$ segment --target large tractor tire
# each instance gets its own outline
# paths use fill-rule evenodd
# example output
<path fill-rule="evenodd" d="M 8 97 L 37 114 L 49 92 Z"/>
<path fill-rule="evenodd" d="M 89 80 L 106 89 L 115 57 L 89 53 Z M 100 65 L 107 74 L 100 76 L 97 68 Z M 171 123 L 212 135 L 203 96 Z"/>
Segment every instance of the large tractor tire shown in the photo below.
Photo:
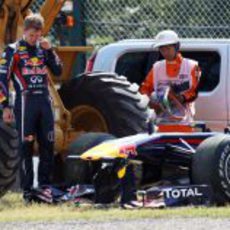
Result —
<path fill-rule="evenodd" d="M 18 167 L 19 159 L 18 147 L 19 143 L 18 138 L 17 131 L 9 126 L 8 126 L 2 122 L 0 122 L 0 197 L 4 195 L 7 190 L 8 190 L 15 181 Z"/>
<path fill-rule="evenodd" d="M 221 135 L 214 136 L 207 139 L 201 143 L 193 157 L 192 164 L 192 180 L 194 184 L 205 184 L 209 185 L 212 191 L 211 196 L 212 202 L 218 205 L 222 205 L 230 201 L 230 138 L 228 135 L 220 134 Z"/>
<path fill-rule="evenodd" d="M 83 161 L 79 159 L 74 159 L 74 157 L 79 156 L 86 151 L 91 148 L 105 141 L 110 140 L 115 138 L 114 136 L 106 133 L 97 133 L 89 132 L 91 133 L 87 133 L 83 134 L 79 137 L 73 142 L 71 144 L 69 147 L 69 154 L 64 164 L 64 181 L 66 185 L 71 186 L 69 185 L 80 184 L 85 184 L 92 183 L 91 179 L 92 179 L 93 170 L 95 169 L 90 162 Z"/>
<path fill-rule="evenodd" d="M 118 137 L 139 133 L 147 130 L 146 120 L 150 113 L 150 110 L 148 106 L 148 98 L 138 92 L 138 84 L 131 84 L 125 77 L 110 73 L 93 73 L 91 74 L 84 74 L 73 79 L 68 83 L 63 85 L 59 91 L 61 97 L 67 109 L 71 111 L 72 115 L 72 125 L 76 131 L 97 132 L 103 132 L 112 134 Z"/>

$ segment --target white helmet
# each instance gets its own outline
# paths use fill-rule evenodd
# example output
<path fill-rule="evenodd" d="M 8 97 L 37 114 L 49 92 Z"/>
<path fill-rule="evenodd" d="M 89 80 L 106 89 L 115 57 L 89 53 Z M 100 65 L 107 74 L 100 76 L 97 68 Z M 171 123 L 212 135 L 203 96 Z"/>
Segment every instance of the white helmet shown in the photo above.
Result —
<path fill-rule="evenodd" d="M 179 39 L 178 34 L 171 30 L 166 30 L 159 32 L 156 36 L 155 38 L 156 44 L 154 45 L 154 49 L 155 48 L 162 46 L 174 44 L 178 44 L 179 43 Z"/>

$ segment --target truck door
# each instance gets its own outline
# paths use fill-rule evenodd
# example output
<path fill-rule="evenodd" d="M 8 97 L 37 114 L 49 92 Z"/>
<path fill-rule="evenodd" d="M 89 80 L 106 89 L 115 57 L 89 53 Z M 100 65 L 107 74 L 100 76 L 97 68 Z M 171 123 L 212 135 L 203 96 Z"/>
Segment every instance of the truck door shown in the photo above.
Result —
<path fill-rule="evenodd" d="M 224 72 L 224 75 L 226 79 L 226 84 L 225 89 L 226 87 L 227 101 L 226 107 L 227 109 L 227 126 L 230 126 L 230 46 L 228 43 L 228 49 L 227 47 L 228 54 L 228 58 L 225 60 L 227 61 L 226 68 L 226 72 Z"/>
<path fill-rule="evenodd" d="M 230 98 L 227 98 L 227 87 L 229 83 L 226 78 L 226 73 L 228 66 L 229 54 L 228 50 L 228 46 L 224 44 L 195 44 L 193 48 L 190 43 L 190 47 L 186 47 L 186 48 L 183 52 L 184 57 L 191 58 L 197 60 L 202 71 L 201 80 L 200 78 L 199 94 L 198 98 L 195 104 L 196 111 L 195 120 L 200 121 L 204 121 L 211 130 L 216 131 L 223 131 L 227 124 L 228 116 L 228 106 Z"/>

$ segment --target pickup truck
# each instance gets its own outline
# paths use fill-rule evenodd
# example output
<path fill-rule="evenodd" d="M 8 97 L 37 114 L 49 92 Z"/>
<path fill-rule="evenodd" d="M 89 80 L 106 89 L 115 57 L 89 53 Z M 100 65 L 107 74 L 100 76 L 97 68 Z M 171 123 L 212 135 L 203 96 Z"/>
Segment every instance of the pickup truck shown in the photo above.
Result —
<path fill-rule="evenodd" d="M 208 128 L 209 128 L 213 131 L 222 131 L 229 126 L 230 118 L 229 119 L 230 112 L 230 77 L 229 75 L 230 71 L 229 67 L 230 59 L 230 40 L 195 39 L 181 39 L 181 51 L 184 57 L 191 58 L 198 61 L 202 71 L 199 90 L 199 95 L 196 101 L 196 113 L 195 120 L 205 122 Z M 127 77 L 128 81 L 140 85 L 151 68 L 154 62 L 162 58 L 157 50 L 153 48 L 154 40 L 148 39 L 127 39 L 104 46 L 92 55 L 87 64 L 86 71 L 99 72 L 114 72 L 119 75 L 123 75 Z"/>

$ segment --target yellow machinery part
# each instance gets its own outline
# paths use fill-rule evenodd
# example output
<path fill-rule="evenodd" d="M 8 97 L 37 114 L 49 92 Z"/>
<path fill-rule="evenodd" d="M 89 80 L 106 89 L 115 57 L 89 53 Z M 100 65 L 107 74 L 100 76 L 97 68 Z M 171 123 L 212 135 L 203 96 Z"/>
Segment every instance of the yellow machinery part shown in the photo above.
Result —
<path fill-rule="evenodd" d="M 44 17 L 45 21 L 45 27 L 43 31 L 43 34 L 46 35 L 49 31 L 52 26 L 55 19 L 57 15 L 60 11 L 65 1 L 66 0 L 46 0 L 42 6 L 40 12 L 43 17 Z"/>
<path fill-rule="evenodd" d="M 68 80 L 71 78 L 71 72 L 78 53 L 83 52 L 88 52 L 93 50 L 93 47 L 89 46 L 80 46 L 78 47 L 57 47 L 56 50 L 63 63 L 63 73 L 60 78 L 54 78 L 50 73 L 49 81 L 50 83 L 49 88 L 53 102 L 54 110 L 58 115 L 56 121 L 55 119 L 56 141 L 55 148 L 57 152 L 63 151 L 72 140 L 76 139 L 77 135 L 76 130 L 71 125 L 71 113 L 65 108 L 63 103 L 56 89 L 56 85 Z M 31 12 L 29 8 L 33 2 L 33 0 L 5 0 L 2 5 L 0 9 L 0 21 L 1 25 L 0 30 L 0 52 L 4 49 L 5 45 L 9 43 L 14 41 L 22 36 L 23 32 L 23 27 L 24 17 Z M 43 35 L 47 35 L 57 15 L 61 9 L 65 1 L 63 0 L 45 0 L 39 11 L 44 18 L 45 22 L 45 27 L 43 31 Z M 95 120 L 93 117 L 92 122 L 96 120 L 100 127 L 98 131 L 107 131 L 106 123 L 103 119 L 103 117 L 95 113 Z M 84 114 L 88 116 L 92 116 L 92 110 L 84 110 Z M 86 128 L 87 124 L 83 125 L 83 131 Z M 74 113 L 74 118 L 76 118 L 76 113 Z M 79 120 L 79 115 L 76 120 Z M 78 130 L 80 133 L 82 130 Z M 81 112 L 82 115 L 82 109 Z"/>
<path fill-rule="evenodd" d="M 23 32 L 23 23 L 24 17 L 30 13 L 31 12 L 29 9 L 30 5 L 32 4 L 33 0 L 4 0 L 4 1 L 0 9 L 0 22 L 1 26 L 0 31 L 0 52 L 4 49 L 5 45 L 9 43 L 9 42 L 13 42 L 18 38 L 22 36 Z"/>

